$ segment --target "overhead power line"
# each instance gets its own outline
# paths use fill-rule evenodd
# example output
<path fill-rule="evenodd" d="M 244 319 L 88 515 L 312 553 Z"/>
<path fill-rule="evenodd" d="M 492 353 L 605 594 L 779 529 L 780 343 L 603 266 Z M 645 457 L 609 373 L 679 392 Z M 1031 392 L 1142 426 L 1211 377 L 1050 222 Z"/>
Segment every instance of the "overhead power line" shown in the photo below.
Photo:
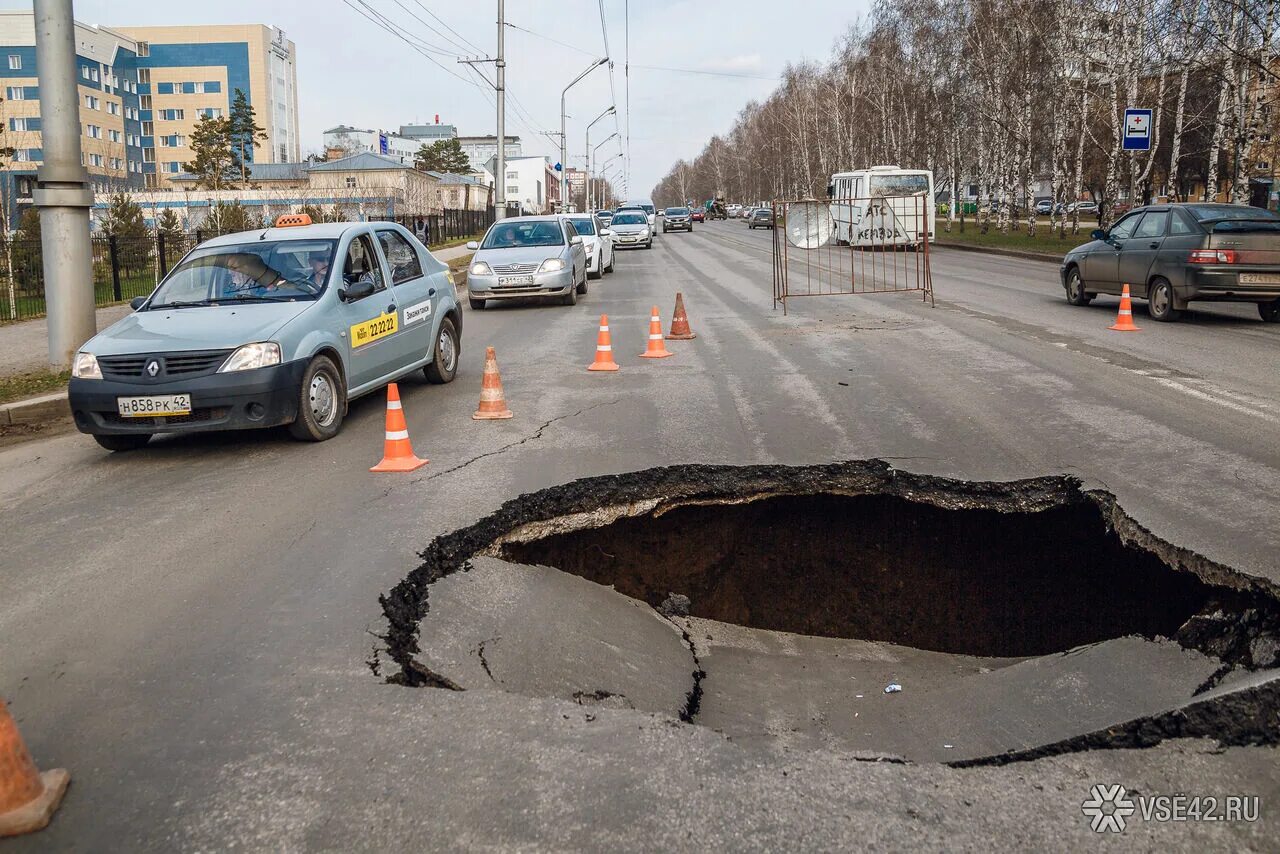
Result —
<path fill-rule="evenodd" d="M 776 82 L 782 78 L 776 76 L 768 76 L 737 72 L 715 71 L 700 69 L 696 69 L 643 65 L 633 66 L 640 69 L 679 73 L 692 74 L 772 81 Z"/>

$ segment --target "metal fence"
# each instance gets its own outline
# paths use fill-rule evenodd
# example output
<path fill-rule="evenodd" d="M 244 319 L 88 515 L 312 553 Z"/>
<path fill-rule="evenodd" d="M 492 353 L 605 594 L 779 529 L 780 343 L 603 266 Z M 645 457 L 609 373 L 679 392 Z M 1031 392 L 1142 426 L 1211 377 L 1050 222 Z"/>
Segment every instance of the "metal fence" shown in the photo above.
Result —
<path fill-rule="evenodd" d="M 140 237 L 92 236 L 92 273 L 95 303 L 100 307 L 150 294 L 154 287 L 188 251 L 219 233 L 211 230 L 198 230 L 191 232 L 165 232 Z M 41 317 L 46 313 L 42 248 L 39 239 L 13 239 L 6 242 L 0 235 L 0 324 Z M 420 217 L 402 216 L 393 219 L 413 231 L 418 220 L 427 220 L 430 226 L 428 243 L 434 245 L 479 234 L 493 223 L 493 209 L 483 210 L 446 210 L 441 214 Z"/>
<path fill-rule="evenodd" d="M 921 196 L 776 201 L 773 205 L 773 293 L 775 309 L 780 304 L 786 314 L 788 299 L 800 296 L 907 292 L 920 291 L 923 300 L 934 302 L 928 244 L 934 233 L 934 214 L 930 200 Z"/>

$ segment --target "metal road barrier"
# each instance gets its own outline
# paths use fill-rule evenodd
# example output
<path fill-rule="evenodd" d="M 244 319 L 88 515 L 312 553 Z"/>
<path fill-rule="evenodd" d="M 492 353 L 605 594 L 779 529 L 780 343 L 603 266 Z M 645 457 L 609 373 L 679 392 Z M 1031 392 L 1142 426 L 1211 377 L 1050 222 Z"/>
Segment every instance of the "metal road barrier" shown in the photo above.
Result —
<path fill-rule="evenodd" d="M 931 200 L 924 196 L 841 198 L 822 200 L 780 200 L 773 202 L 773 287 L 774 309 L 780 304 L 787 313 L 787 301 L 793 297 L 906 292 L 920 291 L 924 300 L 934 303 L 928 244 L 935 230 Z"/>

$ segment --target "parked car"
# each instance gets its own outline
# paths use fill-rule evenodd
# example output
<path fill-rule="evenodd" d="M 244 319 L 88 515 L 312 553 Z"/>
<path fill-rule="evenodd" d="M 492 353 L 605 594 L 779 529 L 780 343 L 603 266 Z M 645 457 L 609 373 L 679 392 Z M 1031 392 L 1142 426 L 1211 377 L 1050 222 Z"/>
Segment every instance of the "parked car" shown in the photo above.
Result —
<path fill-rule="evenodd" d="M 1041 215 L 1048 215 L 1055 211 L 1060 214 L 1064 212 L 1065 206 L 1060 202 L 1055 205 L 1052 199 L 1042 199 L 1036 202 L 1035 208 L 1036 212 Z"/>
<path fill-rule="evenodd" d="M 528 216 L 504 219 L 491 226 L 482 241 L 466 244 L 474 253 L 468 275 L 469 305 L 474 309 L 483 309 L 487 301 L 526 297 L 558 297 L 561 304 L 574 305 L 579 295 L 585 295 L 588 289 L 585 243 L 565 214 L 544 216 Z"/>
<path fill-rule="evenodd" d="M 652 233 L 656 233 L 656 225 L 657 211 L 653 202 L 647 199 L 638 201 L 630 202 L 618 208 L 618 210 L 629 208 L 639 208 L 646 214 L 648 225 Z"/>
<path fill-rule="evenodd" d="M 696 208 L 691 209 L 691 222 L 705 222 L 705 217 L 704 210 L 701 208 Z"/>
<path fill-rule="evenodd" d="M 686 207 L 670 207 L 665 209 L 662 229 L 663 233 L 673 230 L 684 230 L 692 232 L 693 228 L 692 212 Z"/>
<path fill-rule="evenodd" d="M 642 246 L 647 249 L 651 249 L 653 245 L 653 236 L 645 211 L 638 209 L 621 209 L 615 214 L 611 227 L 616 248 L 636 248 Z"/>
<path fill-rule="evenodd" d="M 752 229 L 759 227 L 774 228 L 775 222 L 772 208 L 760 207 L 754 209 L 748 222 L 748 227 Z"/>
<path fill-rule="evenodd" d="M 156 434 L 286 426 L 297 439 L 323 441 L 339 433 L 349 401 L 421 368 L 430 382 L 447 383 L 454 378 L 461 346 L 462 316 L 448 271 L 407 229 L 392 223 L 336 223 L 312 225 L 305 215 L 282 216 L 273 228 L 220 236 L 198 245 L 169 272 L 150 295 L 133 300 L 134 312 L 91 338 L 75 356 L 68 399 L 76 426 L 112 452 L 141 448 Z"/>
<path fill-rule="evenodd" d="M 596 212 L 596 217 L 601 220 L 602 224 L 607 228 L 610 224 L 614 214 L 613 210 L 604 209 Z"/>
<path fill-rule="evenodd" d="M 1061 267 L 1061 280 L 1070 304 L 1086 305 L 1099 294 L 1120 294 L 1123 284 L 1129 284 L 1133 298 L 1147 299 L 1151 316 L 1158 321 L 1176 321 L 1190 300 L 1254 302 L 1264 322 L 1280 321 L 1280 216 L 1261 208 L 1222 204 L 1182 203 L 1141 207 L 1127 214 L 1107 230 L 1094 230 L 1092 241 L 1067 252 Z"/>
<path fill-rule="evenodd" d="M 565 216 L 583 240 L 586 256 L 587 274 L 589 278 L 597 279 L 608 273 L 613 272 L 614 264 L 613 233 L 597 217 L 585 214 L 573 214 Z"/>
<path fill-rule="evenodd" d="M 1099 208 L 1097 202 L 1085 200 L 1069 203 L 1066 207 L 1066 213 L 1073 213 L 1078 210 L 1081 214 L 1092 213 L 1096 214 Z"/>
<path fill-rule="evenodd" d="M 736 218 L 740 216 L 743 210 L 743 206 L 739 204 L 733 204 L 726 207 L 727 218 Z"/>

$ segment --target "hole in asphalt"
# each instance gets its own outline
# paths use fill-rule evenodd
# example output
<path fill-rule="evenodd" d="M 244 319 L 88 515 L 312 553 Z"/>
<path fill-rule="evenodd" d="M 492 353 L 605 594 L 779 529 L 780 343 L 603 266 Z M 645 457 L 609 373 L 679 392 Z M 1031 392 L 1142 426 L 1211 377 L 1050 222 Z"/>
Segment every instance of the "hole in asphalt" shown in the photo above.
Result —
<path fill-rule="evenodd" d="M 1267 676 L 1280 662 L 1280 612 L 1274 587 L 1156 537 L 1127 515 L 1109 493 L 1082 489 L 1074 478 L 1048 477 L 1005 483 L 971 482 L 909 474 L 873 460 L 809 467 L 680 466 L 581 480 L 518 497 L 471 526 L 438 537 L 422 552 L 423 564 L 381 600 L 388 620 L 387 654 L 399 667 L 390 682 L 463 690 L 480 687 L 671 715 L 715 728 L 731 738 L 965 764 L 1002 761 L 1094 747 L 1147 745 L 1175 736 L 1209 736 L 1229 744 L 1276 742 L 1277 681 Z"/>
<path fill-rule="evenodd" d="M 770 497 L 744 504 L 683 506 L 664 513 L 622 518 L 598 528 L 586 528 L 504 546 L 500 555 L 517 563 L 548 565 L 607 586 L 658 607 L 672 590 L 690 597 L 690 614 L 742 626 L 829 637 L 884 641 L 929 650 L 981 656 L 1033 656 L 1130 634 L 1172 636 L 1210 597 L 1210 588 L 1190 573 L 1172 573 L 1155 554 L 1123 544 L 1093 503 L 1053 506 L 1034 512 L 942 508 L 892 495 L 808 495 Z"/>

